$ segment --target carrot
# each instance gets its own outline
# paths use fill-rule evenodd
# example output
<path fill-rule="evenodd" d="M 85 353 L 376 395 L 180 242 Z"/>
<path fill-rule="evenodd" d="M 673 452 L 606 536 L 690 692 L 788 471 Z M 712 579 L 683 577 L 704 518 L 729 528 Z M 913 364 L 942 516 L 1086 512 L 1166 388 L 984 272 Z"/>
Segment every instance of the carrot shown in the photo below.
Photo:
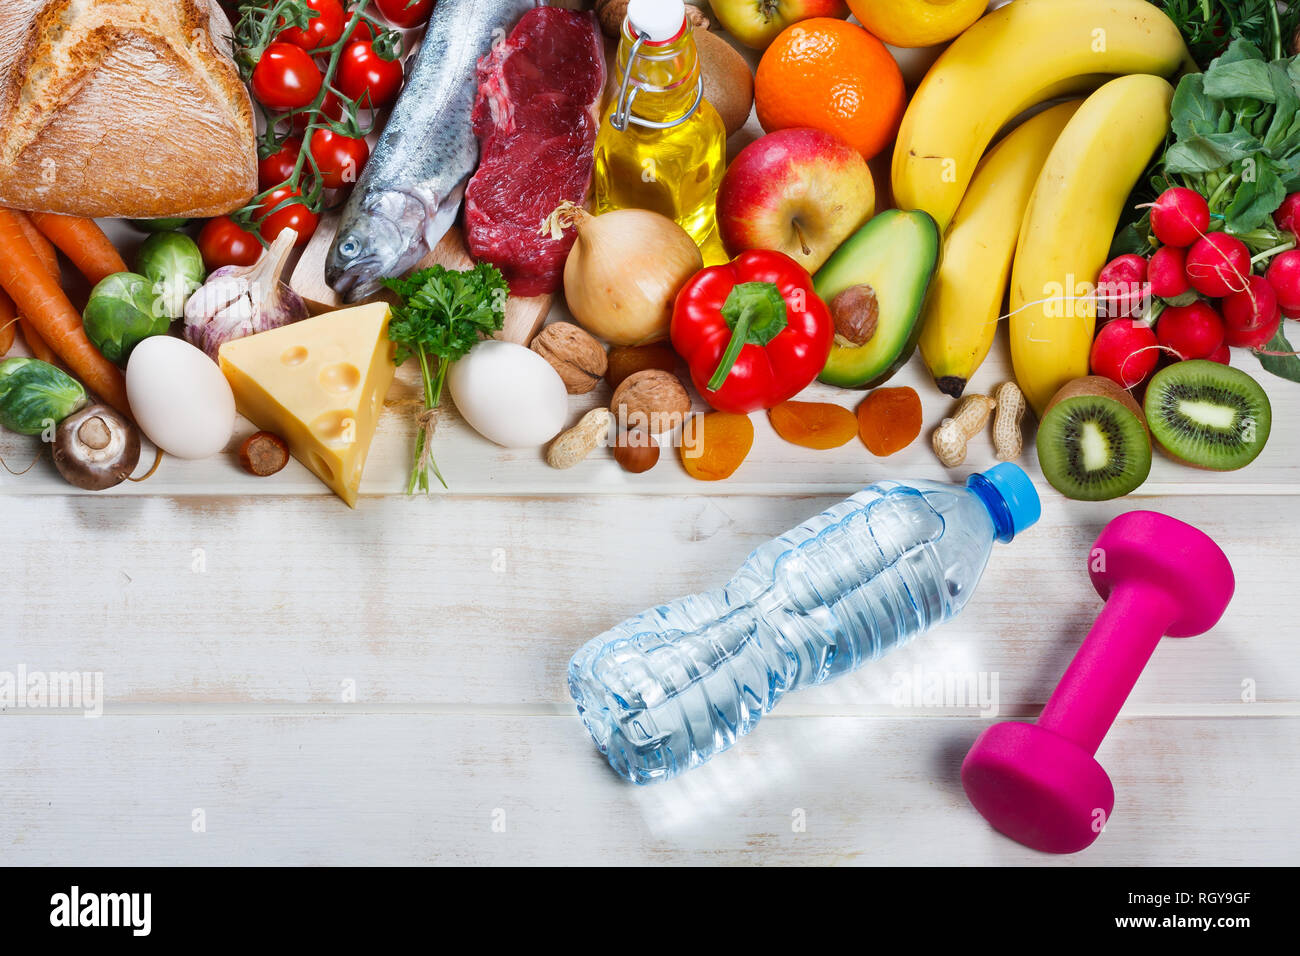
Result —
<path fill-rule="evenodd" d="M 52 364 L 57 363 L 57 356 L 25 316 L 18 316 L 18 323 L 22 331 L 26 345 L 33 357 Z"/>
<path fill-rule="evenodd" d="M 15 332 L 18 320 L 15 305 L 6 293 L 0 292 L 0 356 L 7 354 L 14 344 L 15 338 Z"/>
<path fill-rule="evenodd" d="M 29 215 L 14 210 L 26 238 L 44 265 L 48 273 L 57 280 L 61 278 L 56 248 L 35 225 Z"/>
<path fill-rule="evenodd" d="M 23 235 L 21 222 L 13 211 L 0 207 L 0 284 L 40 335 L 86 387 L 95 392 L 106 402 L 125 414 L 130 415 L 124 378 L 120 370 L 100 354 L 87 338 L 79 314 L 66 297 L 58 281 L 51 278 L 40 258 Z"/>
<path fill-rule="evenodd" d="M 15 216 L 21 225 L 25 236 L 50 276 L 57 281 L 62 280 L 56 249 L 31 221 L 27 215 L 14 211 Z M 25 316 L 17 315 L 17 322 L 22 331 L 28 349 L 35 358 L 51 363 L 56 361 L 56 356 Z M 0 333 L 0 344 L 3 344 L 3 333 Z"/>
<path fill-rule="evenodd" d="M 108 275 L 128 271 L 126 265 L 109 239 L 93 220 L 72 216 L 44 213 L 30 213 L 31 219 L 38 229 L 64 253 L 93 286 Z"/>

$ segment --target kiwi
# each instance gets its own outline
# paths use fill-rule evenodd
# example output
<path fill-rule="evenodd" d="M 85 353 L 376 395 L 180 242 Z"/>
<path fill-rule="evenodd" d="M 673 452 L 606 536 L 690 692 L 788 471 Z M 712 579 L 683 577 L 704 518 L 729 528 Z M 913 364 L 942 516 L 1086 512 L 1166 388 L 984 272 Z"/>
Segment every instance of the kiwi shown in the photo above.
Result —
<path fill-rule="evenodd" d="M 1271 406 L 1263 389 L 1250 375 L 1238 369 L 1207 360 L 1192 360 L 1174 363 L 1157 373 L 1148 385 L 1143 406 L 1156 444 L 1171 458 L 1196 467 L 1222 471 L 1239 469 L 1255 459 L 1267 441 L 1271 426 Z"/>
<path fill-rule="evenodd" d="M 1125 495 L 1139 487 L 1149 474 L 1152 456 L 1150 440 L 1142 411 L 1129 393 L 1108 379 L 1100 376 L 1089 376 L 1067 383 L 1053 396 L 1040 422 L 1037 438 L 1037 452 L 1042 473 L 1054 487 L 1068 498 L 1087 501 L 1105 500 Z"/>

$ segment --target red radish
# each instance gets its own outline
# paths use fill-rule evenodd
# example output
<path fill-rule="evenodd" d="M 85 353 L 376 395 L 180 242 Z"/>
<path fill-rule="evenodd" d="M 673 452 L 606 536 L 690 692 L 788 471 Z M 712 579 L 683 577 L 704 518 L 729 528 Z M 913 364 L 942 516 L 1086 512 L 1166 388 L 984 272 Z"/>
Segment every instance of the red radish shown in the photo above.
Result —
<path fill-rule="evenodd" d="M 1198 240 L 1188 251 L 1186 259 L 1186 274 L 1191 286 L 1203 295 L 1212 298 L 1220 298 L 1246 287 L 1246 278 L 1251 272 L 1249 251 L 1242 241 L 1223 232 L 1213 232 Z"/>
<path fill-rule="evenodd" d="M 1209 360 L 1225 365 L 1230 365 L 1230 349 L 1225 341 L 1213 354 L 1209 356 Z"/>
<path fill-rule="evenodd" d="M 1100 318 L 1132 317 L 1140 314 L 1144 297 L 1147 272 L 1147 260 L 1136 254 L 1124 254 L 1113 259 L 1102 268 L 1097 278 L 1097 313 Z"/>
<path fill-rule="evenodd" d="M 1272 287 L 1282 311 L 1289 316 L 1300 312 L 1300 250 L 1289 250 L 1279 254 L 1272 259 L 1265 274 L 1268 282 Z"/>
<path fill-rule="evenodd" d="M 1215 353 L 1224 341 L 1225 331 L 1223 321 L 1217 312 L 1206 303 L 1199 301 L 1187 306 L 1171 306 L 1160 314 L 1157 327 L 1157 336 L 1159 343 L 1175 352 L 1183 360 L 1206 358 Z"/>
<path fill-rule="evenodd" d="M 1247 289 L 1226 297 L 1221 305 L 1225 327 L 1224 341 L 1228 346 L 1255 348 L 1261 347 L 1273 337 L 1281 323 L 1281 314 L 1275 293 L 1269 282 L 1262 276 L 1250 275 Z"/>
<path fill-rule="evenodd" d="M 1292 193 L 1287 196 L 1279 207 L 1273 214 L 1273 219 L 1277 228 L 1295 234 L 1300 232 L 1300 224 L 1297 220 L 1300 215 L 1300 193 Z"/>
<path fill-rule="evenodd" d="M 1107 324 L 1101 329 L 1093 343 L 1090 355 L 1090 366 L 1093 374 L 1105 376 L 1122 387 L 1131 389 L 1142 383 L 1154 370 L 1160 353 L 1156 335 L 1149 326 L 1140 321 L 1117 320 Z"/>
<path fill-rule="evenodd" d="M 1170 246 L 1165 246 L 1156 250 L 1152 255 L 1148 265 L 1148 276 L 1151 294 L 1167 300 L 1176 300 L 1188 293 L 1190 288 L 1185 269 L 1186 250 Z"/>
<path fill-rule="evenodd" d="M 1192 189 L 1173 187 L 1164 191 L 1150 207 L 1150 222 L 1152 231 L 1160 242 L 1166 245 L 1178 247 L 1188 247 L 1204 236 L 1209 224 L 1210 214 L 1206 199 Z"/>

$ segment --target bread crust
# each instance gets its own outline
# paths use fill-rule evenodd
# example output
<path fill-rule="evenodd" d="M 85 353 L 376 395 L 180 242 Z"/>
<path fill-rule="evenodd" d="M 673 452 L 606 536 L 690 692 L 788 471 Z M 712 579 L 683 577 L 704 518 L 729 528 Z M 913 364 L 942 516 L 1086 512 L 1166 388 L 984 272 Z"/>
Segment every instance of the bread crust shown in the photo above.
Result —
<path fill-rule="evenodd" d="M 161 218 L 215 216 L 244 205 L 256 191 L 256 147 L 252 103 L 229 54 L 230 25 L 214 0 L 5 0 L 0 6 L 0 204 L 17 208 L 96 217 Z"/>

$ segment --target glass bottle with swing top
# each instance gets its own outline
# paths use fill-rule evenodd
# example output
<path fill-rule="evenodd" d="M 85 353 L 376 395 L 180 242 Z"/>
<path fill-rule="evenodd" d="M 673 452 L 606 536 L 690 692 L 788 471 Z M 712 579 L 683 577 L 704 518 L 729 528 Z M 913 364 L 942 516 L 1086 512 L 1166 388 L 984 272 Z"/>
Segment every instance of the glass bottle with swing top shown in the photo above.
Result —
<path fill-rule="evenodd" d="M 617 94 L 602 119 L 595 146 L 594 201 L 596 214 L 620 208 L 640 208 L 657 212 L 679 223 L 700 248 L 706 265 L 727 260 L 716 230 L 715 200 L 726 162 L 726 129 L 716 109 L 704 99 L 699 56 L 682 0 L 631 0 L 622 30 L 616 69 Z"/>

